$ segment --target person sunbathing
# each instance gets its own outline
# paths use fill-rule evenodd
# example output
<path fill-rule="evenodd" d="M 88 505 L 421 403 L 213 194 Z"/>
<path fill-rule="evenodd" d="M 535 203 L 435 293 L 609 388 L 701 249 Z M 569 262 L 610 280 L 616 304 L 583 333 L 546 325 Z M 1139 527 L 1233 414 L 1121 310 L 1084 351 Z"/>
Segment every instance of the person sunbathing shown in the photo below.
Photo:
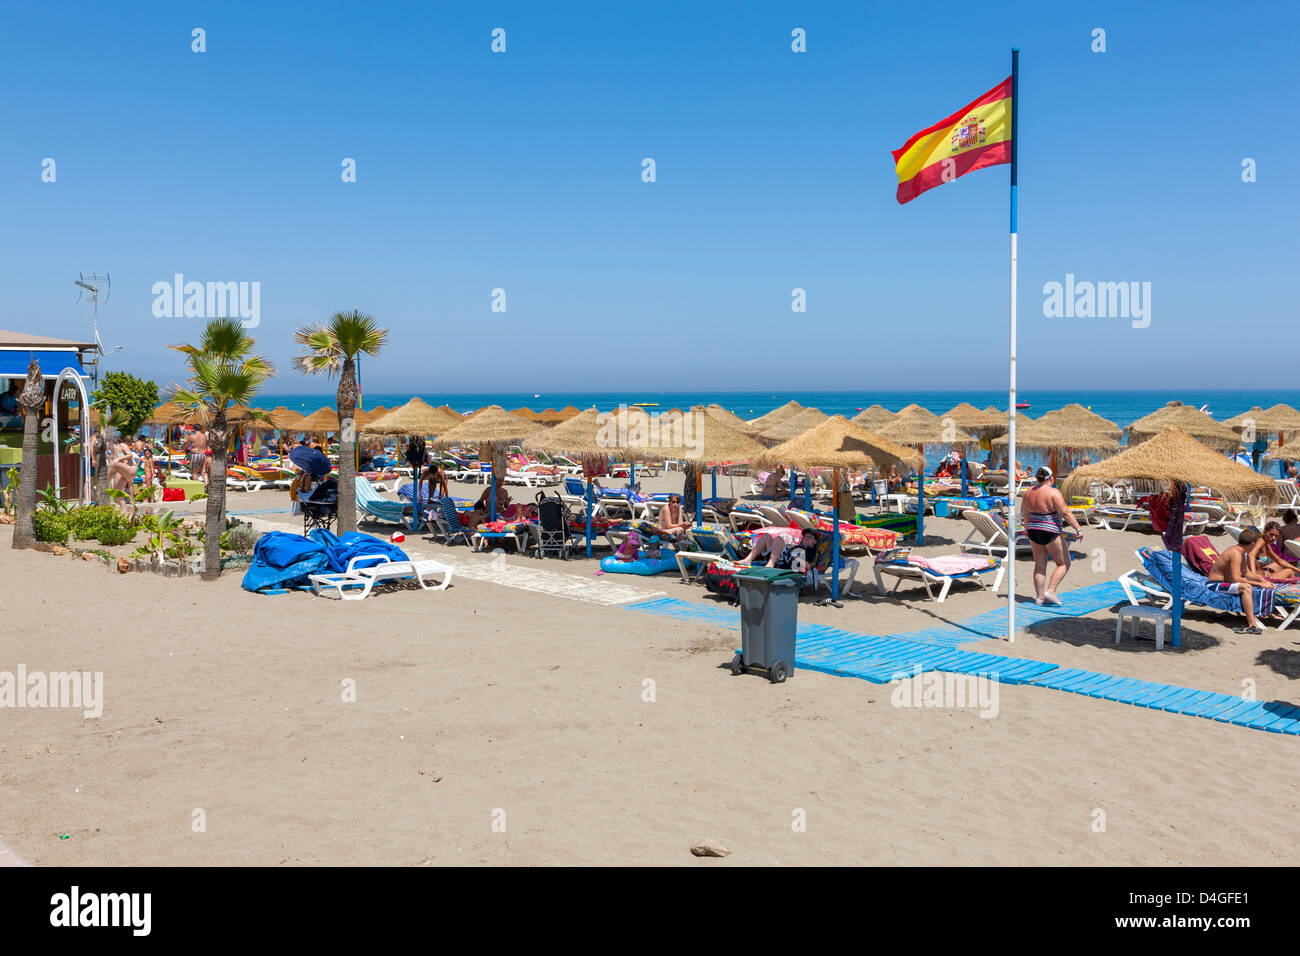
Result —
<path fill-rule="evenodd" d="M 782 488 L 782 483 L 785 473 L 783 466 L 779 465 L 775 471 L 768 473 L 763 485 L 761 496 L 766 499 L 777 499 L 783 497 Z"/>
<path fill-rule="evenodd" d="M 750 553 L 734 563 L 740 566 L 752 566 L 755 561 L 766 559 L 766 567 L 774 567 L 784 548 L 785 544 L 784 538 L 767 533 L 760 533 L 754 537 Z"/>
<path fill-rule="evenodd" d="M 690 529 L 691 523 L 685 518 L 680 495 L 671 494 L 668 501 L 660 510 L 658 517 L 658 527 L 664 535 L 675 539 Z"/>
<path fill-rule="evenodd" d="M 1268 579 L 1280 583 L 1293 583 L 1300 579 L 1300 569 L 1288 560 L 1282 543 L 1281 524 L 1276 521 L 1271 521 L 1266 524 L 1261 536 L 1250 552 L 1251 568 Z"/>
<path fill-rule="evenodd" d="M 1224 550 L 1216 560 L 1208 576 L 1209 586 L 1215 590 L 1239 596 L 1248 626 L 1234 628 L 1234 633 L 1258 635 L 1263 634 L 1264 630 L 1255 617 L 1253 587 L 1257 586 L 1271 589 L 1277 586 L 1274 582 L 1252 571 L 1250 567 L 1250 551 L 1261 538 L 1260 532 L 1254 528 L 1247 528 L 1242 531 L 1238 543 Z"/>

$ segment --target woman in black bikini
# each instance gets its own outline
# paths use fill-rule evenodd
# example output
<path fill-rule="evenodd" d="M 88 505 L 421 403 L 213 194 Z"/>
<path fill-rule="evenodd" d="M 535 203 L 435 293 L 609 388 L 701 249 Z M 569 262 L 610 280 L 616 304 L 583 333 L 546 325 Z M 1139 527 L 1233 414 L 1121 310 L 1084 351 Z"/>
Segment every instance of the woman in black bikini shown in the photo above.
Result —
<path fill-rule="evenodd" d="M 1035 604 L 1061 605 L 1056 590 L 1070 568 L 1069 550 L 1062 536 L 1064 520 L 1072 526 L 1082 540 L 1082 530 L 1058 489 L 1053 484 L 1053 471 L 1044 465 L 1035 474 L 1037 484 L 1026 493 L 1023 500 L 1024 526 L 1033 550 L 1034 568 Z M 1046 570 L 1049 557 L 1056 565 L 1048 582 Z"/>

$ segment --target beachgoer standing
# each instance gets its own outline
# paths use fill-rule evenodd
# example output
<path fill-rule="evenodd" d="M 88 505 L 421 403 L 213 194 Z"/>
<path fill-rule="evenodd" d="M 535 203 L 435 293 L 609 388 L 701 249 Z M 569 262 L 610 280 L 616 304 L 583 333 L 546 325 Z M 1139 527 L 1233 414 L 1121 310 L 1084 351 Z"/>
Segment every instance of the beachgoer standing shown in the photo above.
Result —
<path fill-rule="evenodd" d="M 207 486 L 209 470 L 209 460 L 207 452 L 208 442 L 206 434 L 201 428 L 195 427 L 186 438 L 186 449 L 188 454 L 191 474 L 195 480 L 200 480 Z"/>
<path fill-rule="evenodd" d="M 1061 605 L 1056 590 L 1070 568 L 1070 554 L 1063 537 L 1063 521 L 1069 523 L 1082 539 L 1082 530 L 1059 490 L 1054 486 L 1052 469 L 1043 465 L 1035 474 L 1037 484 L 1023 495 L 1024 526 L 1033 550 L 1034 568 L 1035 604 Z M 1049 557 L 1056 564 L 1049 581 L 1046 570 Z M 1011 537 L 1009 560 L 1014 560 L 1014 533 Z"/>

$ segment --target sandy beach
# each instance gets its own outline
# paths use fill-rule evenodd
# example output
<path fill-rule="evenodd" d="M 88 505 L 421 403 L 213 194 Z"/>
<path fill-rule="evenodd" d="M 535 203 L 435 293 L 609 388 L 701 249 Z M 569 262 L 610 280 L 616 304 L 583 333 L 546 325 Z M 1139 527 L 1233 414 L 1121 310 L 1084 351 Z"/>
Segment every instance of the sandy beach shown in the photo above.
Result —
<path fill-rule="evenodd" d="M 409 537 L 406 550 L 457 564 L 455 584 L 445 592 L 392 591 L 347 604 L 299 593 L 267 598 L 243 592 L 238 571 L 215 583 L 106 572 L 100 564 L 9 549 L 11 527 L 0 528 L 9 586 L 0 602 L 11 621 L 0 670 L 103 672 L 104 715 L 88 720 L 77 710 L 6 709 L 0 729 L 0 841 L 37 865 L 562 864 L 734 865 L 739 864 L 1288 864 L 1297 840 L 1295 738 L 1030 686 L 997 685 L 997 716 L 981 718 L 979 708 L 894 707 L 897 687 L 802 670 L 782 686 L 727 672 L 738 631 L 628 610 L 637 597 L 660 595 L 717 607 L 717 599 L 677 577 L 592 576 L 594 561 L 494 557 Z M 1258 699 L 1297 700 L 1300 631 L 1269 629 L 1263 637 L 1233 635 L 1229 617 L 1188 610 L 1181 649 L 1114 638 L 1114 611 L 1034 625 L 1012 644 L 984 639 L 969 648 L 1233 694 L 1254 680 Z M 991 593 L 963 588 L 938 605 L 914 587 L 881 598 L 866 566 L 843 609 L 800 603 L 800 619 L 878 636 L 962 621 L 1006 605 Z M 1159 540 L 1154 535 L 1089 529 L 1063 592 L 1113 579 L 1134 565 L 1133 549 Z M 231 493 L 228 507 L 266 527 L 294 528 L 284 492 Z M 968 531 L 965 522 L 929 518 L 925 554 L 947 554 Z M 689 847 L 710 838 L 731 849 L 726 859 L 696 859 Z M 1019 593 L 1032 595 L 1028 561 L 1018 561 Z M 680 475 L 647 479 L 647 490 L 680 486 Z"/>

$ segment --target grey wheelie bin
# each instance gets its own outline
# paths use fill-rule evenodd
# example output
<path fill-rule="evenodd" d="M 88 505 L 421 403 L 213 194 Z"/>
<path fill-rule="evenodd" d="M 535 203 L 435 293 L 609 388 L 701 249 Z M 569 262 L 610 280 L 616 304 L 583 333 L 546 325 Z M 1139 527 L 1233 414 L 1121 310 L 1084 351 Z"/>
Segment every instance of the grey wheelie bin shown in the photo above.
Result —
<path fill-rule="evenodd" d="M 751 669 L 765 673 L 771 682 L 779 684 L 794 673 L 798 596 L 804 577 L 801 573 L 778 569 L 750 568 L 735 575 L 740 599 L 742 634 L 742 649 L 736 653 L 730 667 L 734 676 Z"/>

